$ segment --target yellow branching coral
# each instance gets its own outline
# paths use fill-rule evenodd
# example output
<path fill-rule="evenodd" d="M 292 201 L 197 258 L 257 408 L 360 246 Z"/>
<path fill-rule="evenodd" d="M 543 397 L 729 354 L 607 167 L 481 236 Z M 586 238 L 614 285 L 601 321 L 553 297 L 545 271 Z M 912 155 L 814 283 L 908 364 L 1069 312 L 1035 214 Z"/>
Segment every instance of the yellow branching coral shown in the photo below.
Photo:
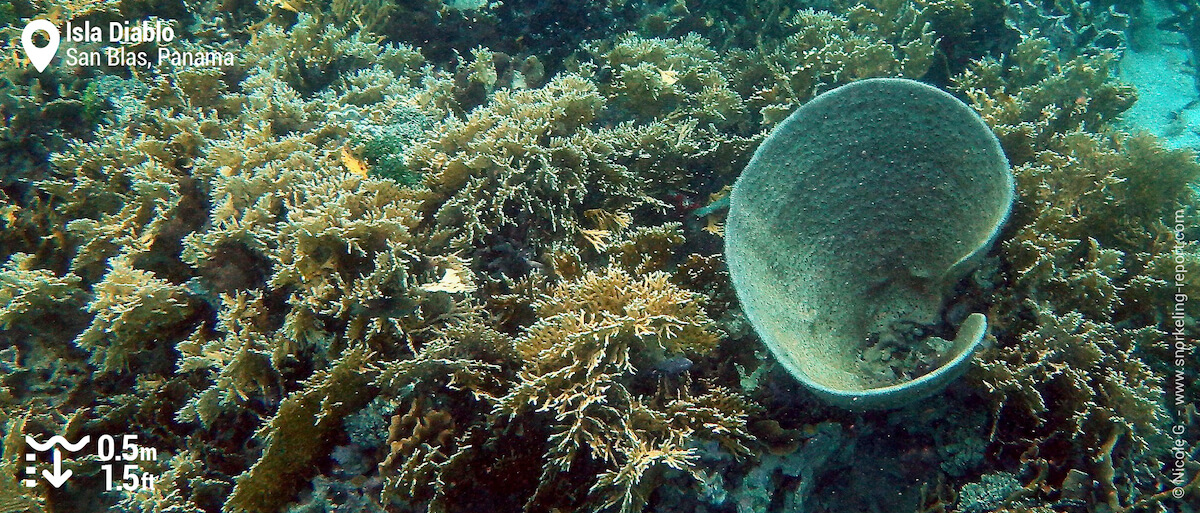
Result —
<path fill-rule="evenodd" d="M 133 268 L 126 256 L 119 256 L 110 260 L 111 268 L 102 281 L 93 288 L 94 297 L 86 308 L 94 314 L 91 325 L 76 338 L 75 342 L 79 347 L 91 352 L 90 362 L 104 373 L 125 370 L 131 354 L 143 351 L 168 351 L 163 335 L 178 330 L 192 313 L 193 307 L 188 303 L 186 290 L 156 277 L 151 273 Z"/>
<path fill-rule="evenodd" d="M 1032 304 L 1038 327 L 1023 334 L 1019 345 L 984 350 L 981 358 L 982 382 L 988 391 L 1006 400 L 1018 400 L 1022 408 L 1051 422 L 1055 429 L 1077 441 L 1095 459 L 1106 437 L 1120 432 L 1130 441 L 1135 459 L 1144 456 L 1164 438 L 1158 427 L 1166 414 L 1157 400 L 1163 379 L 1134 354 L 1162 335 L 1154 328 L 1124 329 L 1089 320 L 1079 313 L 1056 314 L 1044 305 Z"/>
<path fill-rule="evenodd" d="M 1146 293 L 1155 294 L 1165 303 L 1167 288 L 1160 285 L 1152 292 L 1144 287 L 1125 288 L 1126 283 L 1135 282 L 1149 286 L 1153 281 L 1171 282 L 1171 269 L 1148 264 L 1176 250 L 1171 228 L 1176 209 L 1193 201 L 1187 184 L 1200 179 L 1200 166 L 1190 151 L 1165 149 L 1148 136 L 1106 136 L 1074 132 L 1054 137 L 1034 161 L 1015 169 L 1021 197 L 1015 218 L 1022 226 L 1004 245 L 1006 256 L 1020 272 L 1019 283 L 1055 300 L 1056 310 L 1078 309 L 1100 320 L 1125 304 L 1124 312 L 1133 312 L 1134 300 L 1125 296 L 1142 294 L 1141 303 L 1146 304 Z M 1179 255 L 1195 254 L 1184 246 Z"/>
<path fill-rule="evenodd" d="M 780 121 L 798 105 L 827 89 L 861 79 L 877 77 L 900 77 L 916 79 L 924 75 L 932 64 L 936 41 L 922 12 L 916 9 L 911 2 L 887 1 L 880 7 L 860 6 L 851 12 L 849 18 L 823 11 L 807 10 L 797 12 L 787 24 L 792 34 L 777 42 L 764 42 L 753 54 L 745 56 L 744 84 L 754 88 L 749 103 L 751 107 L 761 111 L 763 125 L 771 126 Z"/>
<path fill-rule="evenodd" d="M 970 56 L 994 55 L 953 80 L 1000 133 L 1018 166 L 1022 203 L 1000 246 L 960 296 L 970 307 L 994 298 L 996 345 L 941 413 L 984 394 L 1000 412 L 995 441 L 977 471 L 1001 470 L 1026 440 L 1061 459 L 1032 485 L 1056 486 L 1090 500 L 1120 489 L 1114 512 L 1137 500 L 1160 448 L 1153 387 L 1160 384 L 1163 318 L 1178 258 L 1200 269 L 1200 243 L 1176 240 L 1176 223 L 1193 239 L 1195 155 L 1163 150 L 1150 138 L 1097 134 L 1133 97 L 1110 79 L 1111 58 L 1059 54 L 1033 36 L 1008 55 L 1009 38 L 991 39 L 1009 14 L 1059 13 L 1059 6 L 954 0 L 832 0 L 805 12 L 783 0 L 580 3 L 568 19 L 529 18 L 538 12 L 471 0 L 284 0 L 181 3 L 175 13 L 176 51 L 232 51 L 233 66 L 115 70 L 56 64 L 38 75 L 18 52 L 20 26 L 37 11 L 57 25 L 95 15 L 155 19 L 144 2 L 41 0 L 0 7 L 7 83 L 0 86 L 0 176 L 0 513 L 40 512 L 77 506 L 61 492 L 22 484 L 22 436 L 132 434 L 160 454 L 138 470 L 157 477 L 155 489 L 108 491 L 85 507 L 138 512 L 274 512 L 286 510 L 558 511 L 735 508 L 765 497 L 837 495 L 815 469 L 842 463 L 814 449 L 832 439 L 805 425 L 835 425 L 801 400 L 763 413 L 742 392 L 769 395 L 770 366 L 741 343 L 750 338 L 716 245 L 720 216 L 695 217 L 697 203 L 738 174 L 769 127 L 821 90 L 869 76 L 925 76 L 938 46 L 951 72 Z M 756 458 L 747 422 L 765 423 L 769 447 L 792 456 Z M 547 21 L 564 30 L 502 40 L 495 36 Z M 1100 10 L 1080 6 L 1065 21 L 1081 28 Z M 80 459 L 64 465 L 81 476 L 96 469 Z M 1181 289 L 1200 297 L 1200 280 Z"/>
<path fill-rule="evenodd" d="M 158 134 L 140 134 L 132 140 L 128 132 L 106 131 L 98 141 L 77 146 L 54 158 L 55 165 L 70 178 L 44 181 L 38 186 L 55 198 L 58 215 L 73 220 L 66 224 L 68 233 L 78 245 L 72 260 L 72 270 L 85 278 L 96 279 L 103 271 L 106 261 L 120 252 L 128 253 L 131 258 L 160 258 L 178 238 L 197 222 L 192 180 L 176 167 L 194 158 L 204 138 L 203 132 L 213 128 L 215 121 L 184 118 L 169 119 L 171 113 L 164 110 L 149 115 L 161 121 Z"/>
<path fill-rule="evenodd" d="M 661 226 L 649 227 L 638 227 L 623 234 L 621 238 L 615 242 L 609 252 L 618 266 L 633 275 L 642 275 L 655 271 L 668 271 L 677 248 L 684 243 L 685 239 L 682 232 L 682 226 L 678 223 L 668 223 Z"/>
<path fill-rule="evenodd" d="M 630 350 L 635 348 L 670 353 L 703 353 L 712 349 L 717 341 L 714 327 L 699 308 L 699 298 L 690 292 L 676 287 L 668 281 L 670 275 L 663 273 L 651 273 L 639 279 L 615 268 L 602 273 L 590 273 L 578 280 L 558 285 L 534 305 L 542 321 L 534 324 L 517 344 L 518 352 L 528 361 L 537 363 L 541 371 L 526 367 L 527 372 L 538 373 L 559 367 L 552 359 L 567 356 L 567 350 L 574 346 L 574 341 L 557 338 L 555 333 L 588 333 L 605 341 L 603 345 L 616 347 L 613 363 L 618 369 L 630 366 Z M 577 353 L 574 358 L 587 359 Z"/>
<path fill-rule="evenodd" d="M 236 287 L 266 287 L 296 290 L 284 327 L 288 339 L 305 346 L 325 347 L 336 337 L 320 328 L 319 318 L 338 318 L 348 322 L 346 336 L 350 339 L 368 338 L 401 330 L 396 319 L 417 309 L 401 300 L 389 305 L 385 297 L 405 298 L 404 290 L 416 287 L 421 280 L 417 275 L 424 269 L 414 248 L 409 247 L 410 233 L 417 221 L 415 193 L 389 180 L 370 178 L 351 173 L 324 173 L 311 170 L 317 164 L 303 154 L 313 147 L 305 141 L 291 137 L 274 140 L 264 139 L 247 158 L 219 152 L 208 165 L 244 170 L 215 176 L 213 229 L 187 237 L 182 256 L 209 275 L 220 292 L 228 289 L 222 283 L 224 275 L 246 281 Z M 229 252 L 252 255 L 249 259 L 227 259 Z M 259 162 L 262 155 L 277 155 L 283 160 Z M 245 280 L 255 273 L 270 275 L 254 280 Z"/>
<path fill-rule="evenodd" d="M 1016 415 L 1035 425 L 1036 445 L 1046 446 L 1059 437 L 1071 437 L 1069 457 L 1089 462 L 1079 467 L 1094 481 L 1110 506 L 1123 508 L 1113 482 L 1157 472 L 1156 454 L 1164 450 L 1161 362 L 1169 357 L 1163 341 L 1174 278 L 1167 261 L 1198 262 L 1196 245 L 1176 238 L 1174 230 L 1192 216 L 1198 198 L 1192 188 L 1200 176 L 1194 152 L 1168 150 L 1148 135 L 1131 136 L 1111 131 L 1107 124 L 1133 103 L 1133 90 L 1111 78 L 1115 57 L 1107 52 L 1067 59 L 1042 38 L 1025 37 L 1005 60 L 982 59 L 953 79 L 997 134 L 1014 167 L 1019 197 L 1007 239 L 1000 245 L 1003 279 L 992 310 L 998 345 L 981 353 L 980 370 L 971 374 L 991 395 L 997 415 Z M 1031 438 L 1029 431 L 1017 435 L 999 427 L 999 437 Z M 1139 484 L 1119 495 L 1139 494 Z"/>
<path fill-rule="evenodd" d="M 176 416 L 182 422 L 198 421 L 207 428 L 211 428 L 222 413 L 244 405 L 252 398 L 266 398 L 272 401 L 280 400 L 282 392 L 280 368 L 285 357 L 296 351 L 286 340 L 268 329 L 267 312 L 261 292 L 253 291 L 220 296 L 223 304 L 219 312 L 217 328 L 224 336 L 207 341 L 199 332 L 175 346 L 181 355 L 178 365 L 179 372 L 207 371 L 212 374 L 212 384 L 189 400 Z"/>
<path fill-rule="evenodd" d="M 644 189 L 662 200 L 662 194 L 668 190 L 686 189 L 706 179 L 698 178 L 701 173 L 734 174 L 739 170 L 759 135 L 746 104 L 744 91 L 737 90 L 740 64 L 722 58 L 706 39 L 693 34 L 678 38 L 645 38 L 630 33 L 588 46 L 592 59 L 580 72 L 595 78 L 608 103 L 608 110 L 624 122 L 603 132 L 613 141 L 618 160 L 645 183 Z"/>
<path fill-rule="evenodd" d="M 302 94 L 307 95 L 329 85 L 338 75 L 336 68 L 352 61 L 360 64 L 379 63 L 394 70 L 411 67 L 412 72 L 421 69 L 413 64 L 423 61 L 418 51 L 406 46 L 379 44 L 380 39 L 370 32 L 331 22 L 326 14 L 298 13 L 298 22 L 288 30 L 276 24 L 267 24 L 257 31 L 245 51 L 238 54 L 243 58 L 242 65 L 248 70 L 259 67 L 286 82 Z M 366 25 L 375 25 L 369 20 L 364 20 Z"/>
<path fill-rule="evenodd" d="M 478 317 L 468 317 L 465 322 L 449 324 L 437 337 L 423 345 L 411 358 L 377 363 L 372 366 L 376 373 L 373 383 L 386 394 L 400 395 L 407 388 L 412 387 L 425 394 L 432 396 L 445 389 L 465 391 L 483 398 L 489 398 L 504 390 L 506 373 L 505 366 L 510 366 L 516 357 L 512 338 L 486 325 Z"/>
<path fill-rule="evenodd" d="M 327 454 L 331 443 L 331 434 L 340 429 L 343 417 L 363 407 L 370 397 L 361 391 L 369 383 L 364 371 L 372 355 L 358 346 L 348 350 L 326 370 L 319 371 L 306 381 L 303 388 L 284 399 L 274 417 L 254 435 L 264 443 L 263 454 L 251 468 L 237 477 L 235 486 L 223 510 L 229 513 L 267 513 L 277 511 L 294 499 L 297 492 L 311 477 L 316 459 Z"/>
<path fill-rule="evenodd" d="M 82 306 L 84 296 L 79 277 L 72 274 L 57 276 L 48 270 L 31 268 L 34 261 L 32 255 L 18 253 L 12 256 L 8 262 L 2 267 L 3 271 L 0 275 L 0 328 L 11 330 L 17 329 L 19 325 L 46 320 L 42 317 L 52 310 L 58 310 L 55 316 L 66 316 L 69 306 Z"/>
<path fill-rule="evenodd" d="M 447 325 L 437 337 L 421 346 L 411 358 L 387 361 L 372 365 L 373 385 L 379 388 L 381 397 L 406 398 L 410 403 L 408 413 L 393 415 L 385 447 L 386 457 L 378 466 L 383 481 L 384 500 L 429 501 L 432 511 L 453 510 L 453 487 L 478 487 L 471 478 L 491 473 L 489 469 L 460 465 L 452 467 L 452 461 L 488 458 L 481 442 L 495 439 L 484 419 L 493 398 L 502 394 L 507 387 L 516 361 L 512 338 L 489 327 L 478 317 L 470 317 L 464 322 Z"/>
<path fill-rule="evenodd" d="M 699 453 L 691 442 L 697 436 L 717 440 L 734 455 L 744 455 L 752 453 L 746 444 L 750 439 L 746 425 L 748 415 L 754 408 L 734 392 L 718 386 L 711 386 L 703 396 L 691 397 L 684 386 L 674 395 L 661 387 L 653 398 L 636 398 L 631 401 L 627 422 L 620 424 L 624 431 L 619 434 L 618 441 L 621 445 L 617 465 L 602 472 L 589 491 L 600 499 L 600 509 L 615 507 L 618 511 L 631 513 L 642 511 L 650 493 L 657 484 L 651 476 L 667 468 L 688 473 L 700 482 L 704 479 L 697 473 Z"/>
<path fill-rule="evenodd" d="M 45 500 L 44 491 L 28 488 L 19 476 L 24 476 L 23 470 L 28 464 L 21 456 L 26 452 L 23 450 L 26 418 L 15 416 L 10 417 L 7 411 L 0 419 L 3 424 L 3 430 L 6 434 L 0 447 L 0 498 L 0 512 L 9 513 L 43 513 Z"/>
<path fill-rule="evenodd" d="M 657 194 L 659 206 L 666 206 L 662 193 L 671 190 L 686 189 L 701 180 L 699 170 L 707 170 L 716 176 L 737 174 L 763 135 L 751 129 L 749 134 L 741 134 L 747 128 L 741 125 L 721 128 L 710 124 L 702 124 L 694 117 L 673 115 L 667 110 L 661 113 L 669 118 L 641 124 L 627 122 L 604 132 L 613 143 L 619 161 L 625 164 L 632 173 L 645 183 L 645 188 Z"/>
<path fill-rule="evenodd" d="M 672 393 L 661 392 L 658 398 L 646 398 L 633 394 L 627 385 L 634 376 L 671 354 L 704 354 L 714 349 L 717 340 L 713 325 L 699 308 L 700 297 L 670 284 L 667 273 L 652 273 L 638 279 L 614 267 L 555 286 L 534 305 L 540 317 L 514 345 L 524 363 L 510 392 L 496 399 L 496 412 L 511 417 L 546 411 L 553 420 L 539 492 L 530 502 L 544 500 L 558 473 L 568 471 L 582 457 L 589 457 L 608 467 L 591 488 L 602 504 L 620 507 L 624 511 L 638 511 L 645 502 L 645 474 L 653 468 L 660 472 L 665 467 L 687 470 L 696 458 L 686 444 L 695 436 L 728 441 L 733 452 L 745 451 L 745 422 L 750 407 L 743 399 L 719 387 L 709 385 L 700 396 L 689 395 L 686 384 Z"/>
<path fill-rule="evenodd" d="M 955 87 L 969 97 L 973 106 L 996 133 L 1011 163 L 1017 166 L 1032 160 L 1039 149 L 1047 146 L 1055 134 L 1084 130 L 1095 131 L 1133 105 L 1135 98 L 1133 88 L 1119 83 L 1112 77 L 1117 55 L 1108 52 L 1067 59 L 1051 49 L 1049 40 L 1026 35 L 1005 61 L 987 57 L 975 62 L 954 79 Z"/>
<path fill-rule="evenodd" d="M 485 234 L 499 230 L 513 232 L 534 242 L 545 242 L 578 232 L 583 210 L 609 207 L 632 198 L 635 188 L 623 167 L 610 160 L 614 150 L 610 143 L 587 126 L 595 119 L 604 103 L 594 84 L 578 76 L 569 75 L 555 79 L 541 89 L 518 91 L 498 90 L 487 105 L 472 112 L 465 120 L 449 119 L 438 128 L 434 137 L 413 147 L 409 155 L 411 167 L 426 173 L 426 183 L 432 193 L 422 208 L 433 228 L 453 231 L 452 246 L 459 248 L 471 246 L 481 241 Z"/>
<path fill-rule="evenodd" d="M 692 33 L 680 39 L 649 39 L 626 33 L 609 45 L 596 45 L 589 49 L 601 61 L 602 91 L 616 107 L 627 110 L 643 120 L 674 118 L 688 118 L 703 125 L 733 126 L 744 120 L 743 99 L 732 88 L 715 51 L 709 47 L 708 41 Z"/>

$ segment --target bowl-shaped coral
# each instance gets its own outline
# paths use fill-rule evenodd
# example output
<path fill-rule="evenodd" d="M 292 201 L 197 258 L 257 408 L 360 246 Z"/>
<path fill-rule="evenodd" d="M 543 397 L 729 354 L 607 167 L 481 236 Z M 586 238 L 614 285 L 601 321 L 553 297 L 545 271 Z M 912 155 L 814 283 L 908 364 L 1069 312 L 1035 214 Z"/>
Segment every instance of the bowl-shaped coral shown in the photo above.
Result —
<path fill-rule="evenodd" d="M 931 86 L 904 79 L 867 79 L 829 91 L 800 108 L 772 132 L 739 178 L 731 194 L 726 240 L 726 254 L 734 285 L 746 315 L 779 362 L 804 384 L 835 404 L 856 408 L 895 407 L 934 393 L 963 372 L 986 334 L 987 319 L 978 312 L 967 317 L 951 341 L 946 339 L 955 329 L 940 322 L 946 295 L 990 245 L 1010 211 L 1015 188 L 1010 168 L 994 134 L 970 108 L 950 95 Z"/>

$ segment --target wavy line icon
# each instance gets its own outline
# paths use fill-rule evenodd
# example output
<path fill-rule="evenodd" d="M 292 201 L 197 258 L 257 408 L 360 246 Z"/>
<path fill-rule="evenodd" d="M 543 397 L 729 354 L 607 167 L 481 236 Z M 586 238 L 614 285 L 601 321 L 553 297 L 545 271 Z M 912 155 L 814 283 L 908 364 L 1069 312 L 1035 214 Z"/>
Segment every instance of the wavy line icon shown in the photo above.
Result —
<path fill-rule="evenodd" d="M 62 435 L 56 435 L 52 437 L 45 443 L 40 443 L 31 436 L 27 434 L 25 437 L 26 443 L 36 451 L 41 452 L 48 450 L 58 444 L 62 445 L 64 449 L 70 452 L 75 452 L 83 448 L 90 440 L 90 435 L 84 437 L 74 444 L 69 443 Z"/>

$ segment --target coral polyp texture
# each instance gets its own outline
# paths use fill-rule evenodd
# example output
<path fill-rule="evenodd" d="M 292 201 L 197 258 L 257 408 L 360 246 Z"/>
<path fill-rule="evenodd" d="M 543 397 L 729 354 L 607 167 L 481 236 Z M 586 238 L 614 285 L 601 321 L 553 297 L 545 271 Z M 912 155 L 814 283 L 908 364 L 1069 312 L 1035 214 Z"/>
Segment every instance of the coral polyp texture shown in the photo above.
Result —
<path fill-rule="evenodd" d="M 1173 31 L 1178 45 L 1193 46 L 1194 8 L 1178 1 L 1018 2 L 963 0 L 576 2 L 433 0 L 162 1 L 0 2 L 0 472 L 0 513 L 175 512 L 179 513 L 372 512 L 808 512 L 1195 511 L 1198 498 L 1196 322 L 1200 293 L 1200 165 L 1189 141 L 1190 107 L 1172 114 L 1170 126 L 1139 131 L 1132 105 L 1163 113 L 1160 94 L 1115 78 L 1154 76 L 1155 69 L 1128 70 L 1130 50 L 1162 46 L 1146 36 Z M 885 325 L 895 340 L 949 341 L 964 324 L 987 333 L 938 396 L 880 411 L 837 408 L 797 382 L 754 329 L 755 313 L 738 299 L 724 247 L 742 236 L 738 192 L 728 193 L 770 133 L 824 92 L 870 79 L 914 80 L 936 89 L 1007 155 L 1015 185 L 1011 213 L 997 231 L 1001 198 L 979 177 L 969 206 L 938 226 L 983 225 L 955 240 L 937 268 L 937 300 L 922 304 L 920 322 Z M 21 32 L 34 19 L 102 29 L 100 40 L 64 32 L 52 63 L 40 73 L 29 63 Z M 857 339 L 878 379 L 903 380 L 932 366 L 892 345 Z M 856 243 L 872 251 L 920 252 L 905 234 L 863 217 Z M 120 45 L 108 41 L 109 24 L 171 27 L 173 36 Z M 897 257 L 851 281 L 865 301 L 884 299 L 865 281 L 909 262 Z M 35 450 L 54 436 L 90 442 L 78 452 Z M 137 445 L 137 458 L 105 458 L 106 438 Z M 883 134 L 847 126 L 845 136 L 884 143 L 900 129 Z M 200 63 L 156 59 L 160 51 L 222 57 Z M 1167 77 L 1195 76 L 1190 66 L 1163 60 Z M 900 215 L 890 195 L 865 207 Z M 926 151 L 951 159 L 957 149 L 933 142 Z M 957 207 L 937 201 L 917 217 Z M 757 308 L 786 314 L 793 306 L 782 302 Z M 109 51 L 147 61 L 107 61 Z M 812 190 L 812 205 L 833 196 Z"/>

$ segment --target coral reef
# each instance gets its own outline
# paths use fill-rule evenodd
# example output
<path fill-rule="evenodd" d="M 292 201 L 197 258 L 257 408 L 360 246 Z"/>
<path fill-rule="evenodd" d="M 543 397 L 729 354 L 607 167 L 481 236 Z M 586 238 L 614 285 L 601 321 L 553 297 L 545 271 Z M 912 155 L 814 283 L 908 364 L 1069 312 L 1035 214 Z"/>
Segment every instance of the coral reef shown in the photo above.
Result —
<path fill-rule="evenodd" d="M 1173 307 L 1176 292 L 1200 298 L 1200 283 L 1175 269 L 1200 269 L 1196 155 L 1166 148 L 1157 136 L 1120 134 L 1115 123 L 1139 93 L 1112 78 L 1123 45 L 1112 37 L 1128 13 L 1135 37 L 1147 19 L 1132 2 L 1008 2 L 965 0 L 579 2 L 438 0 L 110 1 L 0 2 L 0 437 L 0 512 L 549 511 L 1120 511 L 1188 508 L 1198 494 L 1195 417 L 1162 398 L 1181 369 L 1183 398 L 1200 394 L 1191 345 L 1198 338 L 1195 300 Z M 727 190 L 775 124 L 822 92 L 873 76 L 918 79 L 952 92 L 981 113 L 1013 163 L 1018 199 L 1011 219 L 975 271 L 953 285 L 944 321 L 957 325 L 968 312 L 987 312 L 991 332 L 974 368 L 937 398 L 893 411 L 854 413 L 824 405 L 793 380 L 760 344 L 735 296 L 721 251 Z M 162 20 L 176 31 L 173 42 L 133 44 L 129 49 L 231 52 L 233 65 L 81 66 L 66 63 L 65 50 L 100 51 L 103 43 L 66 41 L 49 69 L 37 73 L 20 47 L 21 27 L 35 17 L 63 23 Z M 106 489 L 98 457 L 77 455 L 62 462 L 73 474 L 65 487 L 24 486 L 23 437 L 127 435 L 158 453 L 136 467 L 156 479 L 154 488 Z M 1182 478 L 1165 467 L 1174 447 L 1188 450 Z M 1177 10 L 1162 30 L 1187 30 L 1191 9 Z M 52 468 L 45 456 L 30 464 L 38 472 Z"/>
<path fill-rule="evenodd" d="M 878 8 L 863 4 L 858 5 L 845 16 L 825 11 L 805 10 L 797 13 L 784 25 L 790 29 L 786 36 L 770 43 L 763 42 L 754 54 L 746 56 L 746 63 L 751 66 L 739 82 L 753 93 L 749 100 L 750 108 L 760 112 L 764 124 L 773 125 L 780 121 L 798 105 L 827 90 L 864 78 L 885 77 L 921 78 L 932 64 L 935 50 L 934 35 L 914 2 L 881 2 Z"/>
<path fill-rule="evenodd" d="M 1091 478 L 1085 494 L 1113 509 L 1127 507 L 1165 482 L 1154 456 L 1166 448 L 1166 405 L 1162 398 L 1166 362 L 1171 360 L 1165 334 L 1176 329 L 1167 314 L 1173 291 L 1191 290 L 1195 285 L 1175 278 L 1164 262 L 1169 259 L 1189 268 L 1196 259 L 1195 244 L 1173 236 L 1173 226 L 1193 215 L 1197 199 L 1193 186 L 1200 175 L 1194 152 L 1165 149 L 1151 137 L 1097 131 L 1130 105 L 1131 91 L 1111 80 L 1111 54 L 1076 58 L 1062 66 L 1044 67 L 1056 57 L 1027 54 L 1032 48 L 1049 48 L 1047 40 L 1027 38 L 1017 47 L 1007 73 L 994 61 L 982 61 L 959 81 L 998 134 L 1015 164 L 1019 196 L 1010 233 L 1002 245 L 1000 285 L 991 315 L 1010 320 L 995 330 L 999 345 L 982 353 L 979 371 L 972 374 L 993 399 L 996 418 L 1023 418 L 1021 429 L 1000 429 L 995 436 L 1001 439 L 1016 436 L 1035 441 L 1033 451 L 1057 473 L 1083 472 Z M 978 87 L 1004 75 L 1006 88 Z M 1189 304 L 1182 315 L 1194 319 L 1198 310 Z M 1192 334 L 1194 320 L 1177 330 Z"/>
<path fill-rule="evenodd" d="M 1133 89 L 1113 80 L 1113 66 L 1117 55 L 1107 52 L 1071 58 L 1057 51 L 1052 51 L 1049 39 L 1025 35 L 1004 61 L 987 57 L 972 64 L 961 75 L 954 77 L 955 87 L 972 100 L 972 104 L 997 134 L 1009 160 L 1015 167 L 1032 159 L 1037 151 L 1047 146 L 1054 135 L 1077 130 L 1098 131 L 1134 103 Z"/>

